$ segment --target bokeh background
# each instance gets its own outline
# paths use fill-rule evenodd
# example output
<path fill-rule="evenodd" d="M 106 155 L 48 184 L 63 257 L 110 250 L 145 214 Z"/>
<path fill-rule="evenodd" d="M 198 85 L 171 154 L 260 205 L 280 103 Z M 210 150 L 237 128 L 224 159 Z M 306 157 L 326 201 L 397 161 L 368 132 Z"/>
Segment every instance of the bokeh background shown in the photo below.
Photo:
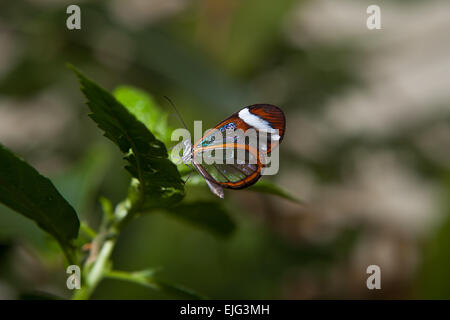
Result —
<path fill-rule="evenodd" d="M 0 3 L 0 142 L 17 153 L 51 178 L 80 214 L 95 227 L 100 214 L 98 199 L 102 194 L 117 202 L 124 198 L 129 180 L 121 156 L 90 120 L 75 77 L 64 65 L 71 62 L 109 90 L 124 83 L 147 90 L 170 113 L 164 94 L 172 98 L 188 124 L 200 119 L 210 127 L 244 106 L 262 102 L 280 105 L 287 115 L 287 133 L 280 149 L 281 163 L 278 175 L 270 178 L 306 205 L 248 191 L 227 192 L 225 202 L 239 228 L 229 239 L 223 239 L 161 214 L 146 215 L 132 222 L 121 236 L 113 256 L 115 268 L 130 271 L 162 266 L 164 278 L 190 287 L 212 298 L 291 299 L 335 298 L 450 298 L 450 5 L 449 1 L 281 0 L 138 0 L 76 1 L 81 8 L 81 30 L 66 30 L 66 7 L 74 1 L 52 0 L 20 0 Z M 62 256 L 57 246 L 30 221 L 0 205 L 0 299 L 23 298 L 42 292 L 69 298 Z M 173 298 L 140 286 L 112 280 L 103 281 L 92 298 L 130 299 Z M 366 29 L 366 9 L 371 3 L 381 6 L 382 30 Z M 373 263 L 381 267 L 381 290 L 366 289 L 366 268 Z M 187 188 L 188 197 L 213 197 L 206 188 Z M 174 126 L 179 126 L 174 116 L 170 118 Z"/>

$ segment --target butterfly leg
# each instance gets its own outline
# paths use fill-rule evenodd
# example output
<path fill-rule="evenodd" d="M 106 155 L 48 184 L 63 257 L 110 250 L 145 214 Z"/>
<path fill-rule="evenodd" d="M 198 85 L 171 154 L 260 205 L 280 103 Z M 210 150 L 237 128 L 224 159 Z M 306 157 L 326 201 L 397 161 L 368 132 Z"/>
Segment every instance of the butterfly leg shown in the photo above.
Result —
<path fill-rule="evenodd" d="M 185 179 L 184 184 L 186 184 L 194 171 L 195 171 L 192 167 L 185 163 L 186 166 L 191 169 L 191 171 L 188 176 L 186 180 Z"/>

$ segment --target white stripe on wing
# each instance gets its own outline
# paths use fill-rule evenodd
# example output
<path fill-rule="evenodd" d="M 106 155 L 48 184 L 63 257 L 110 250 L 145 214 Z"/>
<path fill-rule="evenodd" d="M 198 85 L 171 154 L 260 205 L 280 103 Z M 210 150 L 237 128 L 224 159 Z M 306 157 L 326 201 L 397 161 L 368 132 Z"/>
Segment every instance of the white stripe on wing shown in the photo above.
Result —
<path fill-rule="evenodd" d="M 272 128 L 268 122 L 257 115 L 250 113 L 249 108 L 245 108 L 238 112 L 239 118 L 240 118 L 246 123 L 251 126 L 259 130 L 261 130 L 265 131 L 269 133 L 273 133 L 277 131 L 276 130 Z M 271 136 L 273 140 L 279 140 L 280 136 L 276 134 Z"/>

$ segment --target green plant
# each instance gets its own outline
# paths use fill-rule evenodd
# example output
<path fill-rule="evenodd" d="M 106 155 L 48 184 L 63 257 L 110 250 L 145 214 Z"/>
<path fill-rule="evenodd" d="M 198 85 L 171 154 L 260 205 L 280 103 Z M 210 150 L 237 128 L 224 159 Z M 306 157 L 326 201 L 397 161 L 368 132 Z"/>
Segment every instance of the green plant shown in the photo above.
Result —
<path fill-rule="evenodd" d="M 203 298 L 203 296 L 181 286 L 168 283 L 158 278 L 157 268 L 134 272 L 127 272 L 113 269 L 111 255 L 119 235 L 128 222 L 141 214 L 157 211 L 162 211 L 223 237 L 229 236 L 236 226 L 220 201 L 202 201 L 190 202 L 184 201 L 185 183 L 176 165 L 170 161 L 165 144 L 169 142 L 171 130 L 167 124 L 167 114 L 160 110 L 150 96 L 139 90 L 129 87 L 119 87 L 113 95 L 90 80 L 74 67 L 69 66 L 77 75 L 91 113 L 89 115 L 103 132 L 106 137 L 119 147 L 127 163 L 125 167 L 131 176 L 131 180 L 127 197 L 115 206 L 105 197 L 100 198 L 103 215 L 98 230 L 94 230 L 84 221 L 80 222 L 77 214 L 73 208 L 56 189 L 50 180 L 44 177 L 28 164 L 0 144 L 0 201 L 15 211 L 35 221 L 37 225 L 55 238 L 58 242 L 69 264 L 81 265 L 82 275 L 81 289 L 75 291 L 73 299 L 88 299 L 103 278 L 113 278 L 132 282 L 187 298 Z M 268 181 L 261 181 L 252 188 L 256 191 L 273 194 L 290 200 L 298 201 Z M 202 179 L 192 179 L 189 184 L 204 184 Z M 89 246 L 89 256 L 83 255 L 81 248 Z"/>

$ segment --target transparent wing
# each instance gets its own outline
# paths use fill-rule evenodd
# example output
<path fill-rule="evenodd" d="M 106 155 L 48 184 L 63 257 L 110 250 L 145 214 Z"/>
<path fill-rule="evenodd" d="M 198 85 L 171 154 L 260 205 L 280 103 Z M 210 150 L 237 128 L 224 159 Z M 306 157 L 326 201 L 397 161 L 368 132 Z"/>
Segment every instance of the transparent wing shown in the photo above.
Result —
<path fill-rule="evenodd" d="M 198 167 L 200 173 L 208 180 L 225 188 L 238 189 L 244 188 L 253 184 L 259 179 L 262 165 L 256 151 L 245 145 L 225 144 L 221 146 L 211 146 L 194 150 L 194 157 L 193 161 L 196 167 Z"/>

